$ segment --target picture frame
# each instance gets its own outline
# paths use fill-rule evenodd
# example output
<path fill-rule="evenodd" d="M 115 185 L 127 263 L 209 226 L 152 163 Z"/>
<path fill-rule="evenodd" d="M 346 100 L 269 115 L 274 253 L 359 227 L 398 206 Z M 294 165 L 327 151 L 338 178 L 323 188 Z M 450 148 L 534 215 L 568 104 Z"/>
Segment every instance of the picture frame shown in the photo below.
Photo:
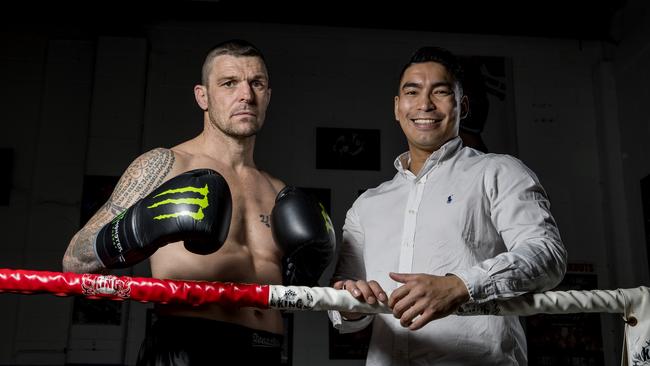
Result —
<path fill-rule="evenodd" d="M 600 366 L 604 365 L 604 355 L 600 314 L 596 313 L 576 313 L 574 314 L 539 314 L 525 317 L 526 336 L 528 345 L 528 361 L 530 366 L 555 365 L 560 366 L 587 365 Z M 582 290 L 592 290 L 597 289 L 597 276 L 591 263 L 569 263 L 564 279 L 553 291 Z"/>
<path fill-rule="evenodd" d="M 463 94 L 467 96 L 469 103 L 469 110 L 465 117 L 460 120 L 459 133 L 465 145 L 484 152 L 503 153 L 517 156 L 518 152 L 517 140 L 514 97 L 513 92 L 512 59 L 505 57 L 495 56 L 463 55 L 458 57 L 464 70 Z"/>
<path fill-rule="evenodd" d="M 326 127 L 316 127 L 316 169 L 368 170 L 380 171 L 381 154 L 380 145 L 380 129 L 374 129 L 326 128 Z"/>

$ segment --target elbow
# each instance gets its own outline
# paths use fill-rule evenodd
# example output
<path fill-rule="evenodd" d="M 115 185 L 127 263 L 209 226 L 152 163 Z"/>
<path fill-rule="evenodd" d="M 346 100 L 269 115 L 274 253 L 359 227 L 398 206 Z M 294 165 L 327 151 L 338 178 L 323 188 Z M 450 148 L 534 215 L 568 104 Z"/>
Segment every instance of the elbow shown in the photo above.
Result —
<path fill-rule="evenodd" d="M 65 272 L 75 272 L 74 269 L 74 267 L 71 262 L 72 262 L 68 254 L 66 253 L 63 258 L 62 261 L 62 271 Z"/>
<path fill-rule="evenodd" d="M 79 260 L 79 259 L 75 257 L 71 251 L 69 246 L 62 259 L 62 272 L 69 272 L 80 273 L 85 272 L 83 266 Z"/>
<path fill-rule="evenodd" d="M 547 273 L 549 280 L 548 289 L 556 287 L 563 280 L 566 273 L 567 267 L 567 253 L 564 245 L 559 241 L 552 252 L 552 256 L 550 257 L 548 262 Z"/>

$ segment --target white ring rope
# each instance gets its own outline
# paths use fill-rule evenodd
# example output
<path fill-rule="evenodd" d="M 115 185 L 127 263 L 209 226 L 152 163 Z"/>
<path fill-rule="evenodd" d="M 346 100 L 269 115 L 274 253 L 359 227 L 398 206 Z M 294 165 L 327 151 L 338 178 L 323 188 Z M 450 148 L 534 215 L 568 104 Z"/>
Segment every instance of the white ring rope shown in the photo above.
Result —
<path fill-rule="evenodd" d="M 607 312 L 605 313 L 625 313 L 626 305 L 630 303 L 631 299 L 646 296 L 649 292 L 648 286 L 628 289 L 579 291 L 575 290 L 565 291 L 550 291 L 539 293 L 531 293 L 505 300 L 494 300 L 481 303 L 468 303 L 461 306 L 455 314 L 464 316 L 475 315 L 513 315 L 524 316 L 542 313 L 555 314 Z M 371 313 L 392 313 L 391 309 L 383 303 L 378 303 L 371 305 L 361 301 L 352 296 L 348 291 L 324 287 L 284 286 L 271 285 L 269 293 L 269 307 L 278 309 L 309 310 L 319 311 L 324 310 L 335 310 L 348 312 Z"/>

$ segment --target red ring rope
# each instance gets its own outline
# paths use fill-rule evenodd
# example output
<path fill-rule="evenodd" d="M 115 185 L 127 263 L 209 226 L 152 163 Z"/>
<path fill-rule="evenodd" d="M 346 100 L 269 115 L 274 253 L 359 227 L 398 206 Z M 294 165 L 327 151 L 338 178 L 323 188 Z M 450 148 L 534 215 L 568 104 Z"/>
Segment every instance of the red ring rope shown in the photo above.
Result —
<path fill-rule="evenodd" d="M 38 293 L 51 293 L 59 296 L 76 295 L 114 300 L 132 300 L 144 302 L 175 303 L 198 305 L 209 303 L 239 307 L 256 307 L 262 309 L 315 310 L 332 310 L 374 313 L 390 313 L 391 309 L 381 304 L 371 305 L 356 299 L 347 290 L 313 287 L 224 283 L 214 282 L 169 280 L 93 274 L 83 274 L 25 270 L 0 269 L 0 292 L 31 294 Z M 626 344 L 624 348 L 629 365 L 635 362 L 633 358 L 645 351 L 650 333 L 648 329 L 648 310 L 650 302 L 650 288 L 641 286 L 629 289 L 581 291 L 549 291 L 542 293 L 528 294 L 508 300 L 495 300 L 480 304 L 466 304 L 456 311 L 456 315 L 530 315 L 540 313 L 558 314 L 582 312 L 599 312 L 622 313 L 625 320 Z"/>
<path fill-rule="evenodd" d="M 8 292 L 25 294 L 42 293 L 51 293 L 58 296 L 79 295 L 94 299 L 103 298 L 114 300 L 134 300 L 144 302 L 191 304 L 196 306 L 208 303 L 216 303 L 241 307 L 249 306 L 264 309 L 269 308 L 269 285 L 243 284 L 196 281 L 164 280 L 153 278 L 142 278 L 123 276 L 92 274 L 84 274 L 26 270 L 0 269 L 0 292 Z"/>

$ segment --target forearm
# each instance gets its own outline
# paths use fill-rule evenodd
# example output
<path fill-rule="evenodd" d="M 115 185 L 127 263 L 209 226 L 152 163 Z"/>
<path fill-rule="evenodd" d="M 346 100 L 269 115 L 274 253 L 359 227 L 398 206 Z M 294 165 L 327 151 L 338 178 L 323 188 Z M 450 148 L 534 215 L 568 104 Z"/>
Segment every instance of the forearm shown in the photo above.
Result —
<path fill-rule="evenodd" d="M 73 237 L 69 245 L 63 258 L 63 272 L 90 273 L 101 273 L 106 272 L 106 270 L 97 257 L 94 248 L 94 243 L 98 230 L 93 228 L 84 228 Z"/>
<path fill-rule="evenodd" d="M 566 253 L 561 242 L 546 238 L 542 239 L 531 240 L 536 244 L 530 243 L 479 263 L 475 267 L 450 272 L 463 280 L 473 301 L 481 302 L 499 298 L 503 299 L 517 296 L 529 292 L 545 291 L 554 287 L 561 281 L 566 269 Z"/>
<path fill-rule="evenodd" d="M 451 272 L 464 281 L 470 293 L 471 299 L 478 302 L 513 297 L 529 292 L 545 291 L 555 286 L 561 281 L 566 269 L 567 254 L 561 239 L 559 229 L 550 210 L 550 203 L 545 191 L 534 173 L 519 160 L 510 156 L 503 156 L 492 161 L 485 174 L 484 189 L 490 202 L 489 212 L 492 229 L 501 236 L 505 251 L 492 258 L 485 258 L 473 267 Z"/>

